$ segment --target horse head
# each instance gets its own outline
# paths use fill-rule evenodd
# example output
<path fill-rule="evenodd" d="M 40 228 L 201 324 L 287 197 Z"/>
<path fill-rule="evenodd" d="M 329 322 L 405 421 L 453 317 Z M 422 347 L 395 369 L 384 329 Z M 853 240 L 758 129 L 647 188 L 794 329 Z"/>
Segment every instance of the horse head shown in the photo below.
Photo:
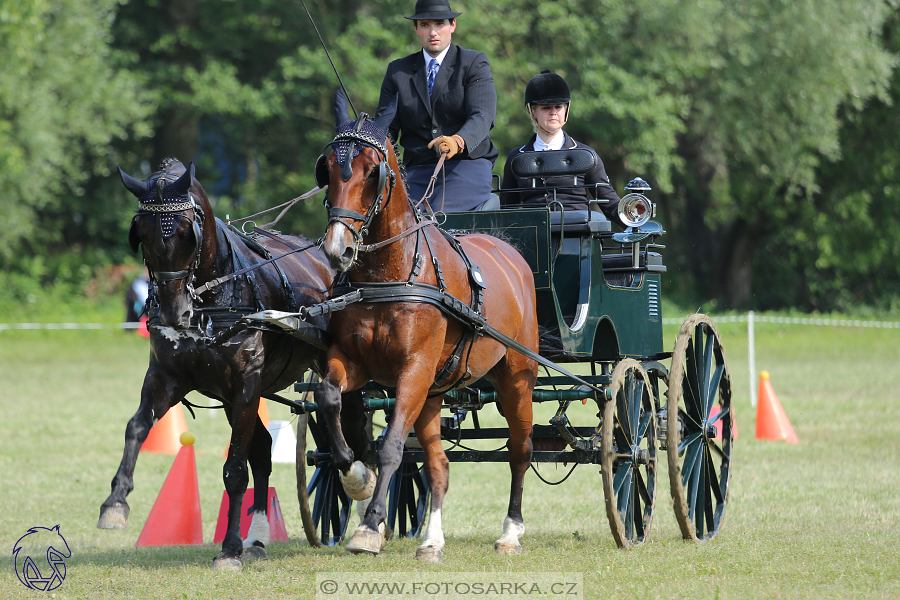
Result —
<path fill-rule="evenodd" d="M 329 186 L 325 202 L 329 220 L 323 244 L 323 250 L 335 270 L 345 272 L 353 265 L 363 240 L 368 234 L 377 215 L 389 203 L 395 188 L 399 166 L 391 143 L 386 132 L 396 113 L 397 101 L 396 96 L 385 112 L 375 119 L 371 119 L 363 112 L 355 122 L 347 118 L 346 99 L 339 89 L 335 103 L 336 127 L 337 135 L 328 146 L 329 152 L 319 157 L 315 170 L 316 182 L 321 187 Z"/>
<path fill-rule="evenodd" d="M 154 173 L 146 182 L 133 178 L 119 168 L 119 173 L 126 188 L 140 200 L 139 209 L 132 221 L 128 237 L 132 252 L 142 248 L 144 261 L 148 268 L 159 305 L 161 323 L 167 327 L 189 328 L 195 296 L 193 287 L 194 273 L 202 263 L 209 262 L 214 254 L 215 234 L 214 227 L 205 227 L 213 219 L 211 208 L 203 188 L 194 179 L 193 162 L 186 168 L 177 159 L 165 159 L 158 172 Z"/>

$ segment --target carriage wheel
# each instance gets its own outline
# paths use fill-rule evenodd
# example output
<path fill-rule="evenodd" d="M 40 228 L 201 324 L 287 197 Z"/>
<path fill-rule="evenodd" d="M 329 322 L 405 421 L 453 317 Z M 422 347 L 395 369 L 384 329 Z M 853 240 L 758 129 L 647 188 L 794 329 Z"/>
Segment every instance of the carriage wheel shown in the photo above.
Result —
<path fill-rule="evenodd" d="M 657 463 L 657 439 L 654 403 L 647 373 L 639 363 L 632 359 L 622 359 L 613 370 L 609 389 L 610 399 L 604 403 L 601 443 L 601 471 L 608 519 L 613 536 L 619 547 L 626 548 L 642 543 L 649 537 L 656 497 Z"/>
<path fill-rule="evenodd" d="M 733 435 L 733 419 L 730 379 L 719 335 L 711 320 L 706 315 L 696 314 L 688 318 L 682 326 L 676 342 L 668 381 L 667 424 L 667 446 L 670 482 L 676 517 L 684 539 L 701 541 L 713 538 L 720 528 L 729 492 Z"/>
<path fill-rule="evenodd" d="M 395 536 L 410 538 L 416 538 L 421 534 L 426 518 L 430 497 L 430 488 L 423 471 L 417 464 L 402 462 L 398 469 L 392 477 L 388 489 L 388 526 Z"/>
<path fill-rule="evenodd" d="M 311 546 L 319 547 L 324 545 L 333 546 L 339 544 L 343 538 L 348 525 L 352 500 L 344 492 L 336 469 L 329 460 L 320 459 L 312 476 L 307 483 L 306 467 L 307 433 L 315 442 L 318 452 L 330 454 L 330 447 L 324 424 L 318 424 L 312 414 L 302 414 L 298 417 L 296 467 L 298 498 L 304 531 Z"/>

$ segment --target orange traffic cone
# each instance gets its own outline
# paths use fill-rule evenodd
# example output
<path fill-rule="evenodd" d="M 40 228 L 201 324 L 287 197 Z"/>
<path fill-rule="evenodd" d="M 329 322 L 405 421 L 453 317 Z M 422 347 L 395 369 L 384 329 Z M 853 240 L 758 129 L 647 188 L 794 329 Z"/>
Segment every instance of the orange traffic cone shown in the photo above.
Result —
<path fill-rule="evenodd" d="M 288 536 L 276 492 L 274 487 L 268 487 L 267 518 L 269 524 L 271 541 L 288 541 Z M 248 488 L 243 498 L 241 512 L 240 534 L 242 539 L 246 539 L 252 522 L 254 488 Z M 228 523 L 228 494 L 224 491 L 222 500 L 213 543 L 218 544 L 224 540 Z"/>
<path fill-rule="evenodd" d="M 180 452 L 179 436 L 187 430 L 186 420 L 179 405 L 174 405 L 166 413 L 151 429 L 147 438 L 141 447 L 141 451 L 175 455 Z"/>
<path fill-rule="evenodd" d="M 202 545 L 203 541 L 198 479 L 194 449 L 194 436 L 186 431 L 181 437 L 182 446 L 176 457 L 137 541 L 136 546 Z"/>
<path fill-rule="evenodd" d="M 777 441 L 786 441 L 790 443 L 800 443 L 775 393 L 769 380 L 769 373 L 761 370 L 757 405 L 756 438 Z"/>
<path fill-rule="evenodd" d="M 266 399 L 261 397 L 259 403 L 258 414 L 262 422 L 264 427 L 268 427 L 270 420 L 268 411 L 267 407 L 267 403 Z"/>

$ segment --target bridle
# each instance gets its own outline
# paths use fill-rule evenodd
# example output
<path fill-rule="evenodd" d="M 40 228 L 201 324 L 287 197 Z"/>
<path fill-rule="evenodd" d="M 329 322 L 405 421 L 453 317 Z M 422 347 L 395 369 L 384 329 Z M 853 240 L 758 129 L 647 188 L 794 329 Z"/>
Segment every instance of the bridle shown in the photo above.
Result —
<path fill-rule="evenodd" d="M 156 225 L 156 232 L 153 245 L 153 251 L 160 257 L 165 251 L 165 244 L 162 229 L 162 216 L 169 214 L 181 214 L 182 218 L 190 218 L 196 247 L 194 259 L 187 269 L 176 271 L 159 271 L 151 268 L 145 257 L 144 261 L 152 280 L 161 283 L 186 279 L 186 288 L 192 300 L 200 300 L 193 287 L 194 273 L 200 263 L 202 248 L 202 221 L 204 214 L 192 193 L 188 192 L 188 200 L 184 202 L 166 204 L 162 202 L 162 194 L 167 182 L 177 181 L 178 176 L 167 173 L 161 173 L 156 181 L 156 196 L 159 203 L 150 203 L 140 202 L 138 211 L 133 218 L 129 233 L 129 241 L 133 250 L 137 250 L 138 241 L 135 230 L 137 220 L 144 216 L 155 215 L 157 220 Z M 192 210 L 195 216 L 189 217 L 182 214 L 188 210 Z"/>
<path fill-rule="evenodd" d="M 374 149 L 380 156 L 377 195 L 365 214 L 352 210 L 331 206 L 327 194 L 324 203 L 329 219 L 326 229 L 330 228 L 334 222 L 341 223 L 350 231 L 354 238 L 354 262 L 359 251 L 368 251 L 362 243 L 370 228 L 373 220 L 378 213 L 391 202 L 397 178 L 396 172 L 388 165 L 388 153 L 385 142 L 362 130 L 364 124 L 368 119 L 368 115 L 361 113 L 353 129 L 339 133 L 325 148 L 337 154 L 341 169 L 341 178 L 345 183 L 353 177 L 352 162 L 357 145 Z M 328 185 L 330 175 L 327 162 L 327 155 L 323 152 L 316 162 L 315 175 L 317 185 L 324 187 Z M 353 225 L 350 220 L 363 222 L 358 231 Z M 385 202 L 385 187 L 389 188 Z"/>

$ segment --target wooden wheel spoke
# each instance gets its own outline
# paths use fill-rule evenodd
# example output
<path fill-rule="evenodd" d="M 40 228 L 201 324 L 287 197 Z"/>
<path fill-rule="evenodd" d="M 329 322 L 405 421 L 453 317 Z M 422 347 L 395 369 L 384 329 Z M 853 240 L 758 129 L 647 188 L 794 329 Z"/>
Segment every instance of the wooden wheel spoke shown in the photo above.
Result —
<path fill-rule="evenodd" d="M 704 333 L 702 338 L 705 342 L 703 348 L 702 363 L 699 374 L 700 378 L 699 384 L 701 393 L 700 398 L 702 399 L 701 412 L 700 414 L 703 420 L 707 418 L 711 409 L 711 396 L 714 396 L 716 388 L 711 387 L 711 379 L 713 371 L 713 366 L 714 354 L 713 347 L 716 340 L 714 336 Z"/>
<path fill-rule="evenodd" d="M 642 473 L 640 470 L 637 470 L 636 475 L 636 486 L 638 494 L 645 504 L 650 505 L 653 503 L 653 499 L 651 497 Z"/>
<path fill-rule="evenodd" d="M 704 508 L 706 501 L 706 483 L 705 454 L 702 450 L 702 444 L 697 446 L 701 450 L 698 454 L 697 463 L 695 466 L 689 490 L 689 499 L 690 513 L 695 522 L 696 531 L 697 537 L 703 538 L 704 532 L 703 524 Z"/>
<path fill-rule="evenodd" d="M 717 455 L 726 462 L 730 460 L 730 453 L 726 453 L 723 448 L 722 448 L 714 441 L 710 441 L 709 445 L 710 449 L 714 450 Z"/>
<path fill-rule="evenodd" d="M 710 488 L 717 503 L 720 504 L 724 501 L 724 497 L 720 483 L 720 479 L 716 471 L 715 461 L 713 461 L 712 456 L 710 452 L 710 448 L 706 448 L 707 475 L 709 488 Z M 710 444 L 711 449 L 716 447 L 712 444 Z"/>
<path fill-rule="evenodd" d="M 619 426 L 614 428 L 614 437 L 616 448 L 621 452 L 619 453 L 629 457 L 631 456 L 630 451 L 633 442 L 630 440 L 624 427 L 619 424 Z"/>
<path fill-rule="evenodd" d="M 684 463 L 682 467 L 682 476 L 684 488 L 687 488 L 689 497 L 688 504 L 692 506 L 693 502 L 689 496 L 696 496 L 696 482 L 699 475 L 699 468 L 701 465 L 702 456 L 701 452 L 702 448 L 702 442 L 698 435 L 686 446 Z"/>
<path fill-rule="evenodd" d="M 707 422 L 710 424 L 715 424 L 722 420 L 726 415 L 730 414 L 731 410 L 731 406 L 726 406 L 721 408 L 719 413 L 718 413 Z"/>
<path fill-rule="evenodd" d="M 690 445 L 695 443 L 701 436 L 700 432 L 694 432 L 686 437 L 679 446 L 678 449 L 679 455 L 686 450 Z M 681 468 L 683 472 L 687 472 L 690 470 L 688 466 L 688 461 L 686 457 L 685 461 L 685 465 Z"/>
<path fill-rule="evenodd" d="M 700 429 L 702 417 L 700 411 L 701 397 L 696 389 L 697 380 L 689 378 L 685 372 L 682 385 L 684 404 L 684 413 L 687 424 L 693 424 L 693 429 Z"/>
<path fill-rule="evenodd" d="M 332 503 L 330 500 L 332 496 L 333 484 L 333 478 L 329 477 L 325 477 L 316 497 L 316 504 L 320 508 L 317 512 L 319 516 L 320 534 L 320 538 L 325 545 L 333 545 L 330 534 L 329 536 L 332 508 Z"/>
<path fill-rule="evenodd" d="M 615 472 L 613 486 L 613 491 L 616 498 L 620 500 L 617 501 L 617 506 L 621 508 L 622 504 L 621 499 L 625 493 L 630 487 L 632 476 L 633 465 L 630 463 L 620 463 Z"/>
<path fill-rule="evenodd" d="M 719 489 L 718 480 L 715 476 L 715 471 L 709 456 L 706 457 L 707 469 L 705 474 L 706 478 L 706 484 L 704 509 L 707 531 L 714 531 L 715 527 L 714 522 L 714 514 L 713 499 L 708 492 L 712 490 L 712 495 L 716 497 L 717 503 L 721 503 L 721 492 Z"/>
<path fill-rule="evenodd" d="M 698 370 L 700 359 L 693 350 L 694 346 L 694 339 L 688 340 L 688 346 L 685 355 L 685 361 L 682 387 L 685 407 L 691 420 L 696 423 L 696 425 L 699 429 L 702 418 L 700 410 L 700 404 L 702 401 L 702 391 L 699 387 L 700 381 Z"/>
<path fill-rule="evenodd" d="M 640 471 L 636 472 L 634 498 L 632 506 L 632 521 L 634 525 L 634 530 L 638 536 L 643 537 L 645 535 L 643 518 L 644 514 L 641 504 L 643 500 L 642 496 L 640 492 L 641 484 Z"/>
<path fill-rule="evenodd" d="M 652 411 L 644 411 L 641 415 L 641 417 L 636 429 L 636 440 L 641 440 L 645 438 L 650 424 L 653 419 Z"/>
<path fill-rule="evenodd" d="M 632 382 L 629 408 L 629 430 L 632 436 L 634 440 L 637 433 L 641 410 L 645 383 L 642 379 L 636 378 L 632 376 Z"/>

